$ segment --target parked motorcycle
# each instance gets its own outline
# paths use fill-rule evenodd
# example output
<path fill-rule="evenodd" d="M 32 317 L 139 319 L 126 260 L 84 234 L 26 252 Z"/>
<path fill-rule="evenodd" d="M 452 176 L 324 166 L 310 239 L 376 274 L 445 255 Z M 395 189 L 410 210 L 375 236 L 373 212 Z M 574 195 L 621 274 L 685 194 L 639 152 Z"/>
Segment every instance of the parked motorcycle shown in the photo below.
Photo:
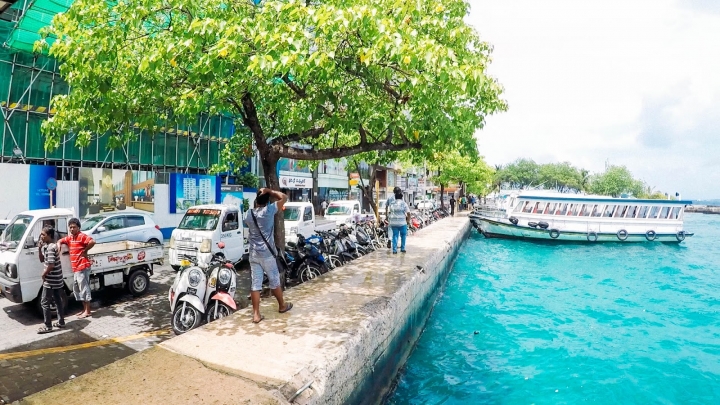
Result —
<path fill-rule="evenodd" d="M 215 260 L 211 264 L 208 271 L 208 286 L 206 290 L 205 299 L 206 314 L 207 322 L 212 322 L 216 320 L 230 315 L 236 311 L 237 307 L 234 298 L 236 287 L 236 275 L 233 263 L 224 259 L 224 255 L 219 252 Z M 218 247 L 223 250 L 225 246 L 223 242 L 219 242 Z"/>

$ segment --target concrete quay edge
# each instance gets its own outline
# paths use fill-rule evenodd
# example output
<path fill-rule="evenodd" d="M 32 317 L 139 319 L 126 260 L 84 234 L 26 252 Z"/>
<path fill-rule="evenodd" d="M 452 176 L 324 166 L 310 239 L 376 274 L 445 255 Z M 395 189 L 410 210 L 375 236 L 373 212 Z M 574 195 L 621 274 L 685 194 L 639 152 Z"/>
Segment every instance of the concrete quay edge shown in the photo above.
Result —
<path fill-rule="evenodd" d="M 444 219 L 407 238 L 407 253 L 391 254 L 386 248 L 372 253 L 316 279 L 285 291 L 285 298 L 294 303 L 294 309 L 279 315 L 275 298 L 264 298 L 260 309 L 265 318 L 260 324 L 253 324 L 249 307 L 231 316 L 169 340 L 154 348 L 137 354 L 29 397 L 24 403 L 87 403 L 99 385 L 105 387 L 100 397 L 105 404 L 126 402 L 130 398 L 149 403 L 170 400 L 176 403 L 197 402 L 188 397 L 173 395 L 176 390 L 193 391 L 202 396 L 204 403 L 238 403 L 287 404 L 300 388 L 312 384 L 292 401 L 297 404 L 372 404 L 381 402 L 416 341 L 431 311 L 437 294 L 441 291 L 458 249 L 471 229 L 466 216 Z M 208 386 L 218 386 L 219 390 L 208 390 Z"/>

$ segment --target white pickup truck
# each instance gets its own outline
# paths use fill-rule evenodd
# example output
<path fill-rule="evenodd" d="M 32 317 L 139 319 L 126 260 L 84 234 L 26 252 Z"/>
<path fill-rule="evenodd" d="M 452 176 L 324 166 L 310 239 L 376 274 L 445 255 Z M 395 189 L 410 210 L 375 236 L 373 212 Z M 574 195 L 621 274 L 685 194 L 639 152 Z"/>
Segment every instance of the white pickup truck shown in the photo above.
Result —
<path fill-rule="evenodd" d="M 68 235 L 67 221 L 75 215 L 72 210 L 55 208 L 22 212 L 13 218 L 0 237 L 0 294 L 13 302 L 20 303 L 35 301 L 38 306 L 42 289 L 42 280 L 43 264 L 39 261 L 38 240 L 42 228 L 47 225 L 54 226 L 58 239 Z M 108 286 L 125 287 L 135 296 L 143 295 L 149 287 L 149 276 L 153 274 L 153 266 L 163 264 L 163 246 L 139 242 L 123 241 L 97 244 L 87 253 L 92 264 L 90 279 L 91 290 L 95 291 Z M 67 246 L 61 244 L 61 257 L 66 293 L 72 291 L 73 276 Z"/>
<path fill-rule="evenodd" d="M 289 202 L 284 205 L 283 213 L 285 228 L 285 235 L 286 241 L 296 241 L 298 233 L 306 237 L 315 234 L 316 231 L 327 231 L 337 228 L 336 221 L 321 220 L 317 220 L 315 214 L 312 203 L 307 202 Z"/>

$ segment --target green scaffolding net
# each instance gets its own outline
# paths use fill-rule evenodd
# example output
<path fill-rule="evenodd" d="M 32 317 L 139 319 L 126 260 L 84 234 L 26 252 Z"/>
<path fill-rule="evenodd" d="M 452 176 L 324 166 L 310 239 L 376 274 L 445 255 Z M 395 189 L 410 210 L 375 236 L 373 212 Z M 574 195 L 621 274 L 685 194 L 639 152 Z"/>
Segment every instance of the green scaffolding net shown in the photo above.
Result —
<path fill-rule="evenodd" d="M 20 19 L 15 25 L 7 37 L 6 35 L 5 45 L 13 49 L 28 52 L 33 52 L 35 42 L 41 39 L 40 31 L 45 27 L 51 24 L 53 18 L 56 14 L 66 12 L 72 4 L 74 0 L 34 0 L 30 5 Z M 16 3 L 13 7 L 22 7 L 22 3 Z M 48 38 L 47 42 L 51 44 L 55 38 Z"/>

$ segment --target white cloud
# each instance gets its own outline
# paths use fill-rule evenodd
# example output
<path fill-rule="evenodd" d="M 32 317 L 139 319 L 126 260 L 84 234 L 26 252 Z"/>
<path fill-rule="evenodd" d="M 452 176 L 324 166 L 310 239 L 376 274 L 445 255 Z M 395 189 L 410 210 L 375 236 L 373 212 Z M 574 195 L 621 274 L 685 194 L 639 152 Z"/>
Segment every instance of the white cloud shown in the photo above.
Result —
<path fill-rule="evenodd" d="M 489 118 L 486 127 L 477 134 L 481 152 L 491 164 L 504 164 L 521 157 L 532 158 L 539 163 L 566 161 L 593 171 L 602 171 L 606 161 L 626 166 L 638 177 L 661 190 L 671 193 L 678 191 L 688 198 L 720 198 L 720 90 L 720 6 L 718 1 L 626 0 L 582 1 L 568 0 L 471 0 L 472 9 L 468 21 L 476 27 L 483 39 L 494 45 L 493 61 L 488 71 L 504 85 L 509 111 Z"/>

